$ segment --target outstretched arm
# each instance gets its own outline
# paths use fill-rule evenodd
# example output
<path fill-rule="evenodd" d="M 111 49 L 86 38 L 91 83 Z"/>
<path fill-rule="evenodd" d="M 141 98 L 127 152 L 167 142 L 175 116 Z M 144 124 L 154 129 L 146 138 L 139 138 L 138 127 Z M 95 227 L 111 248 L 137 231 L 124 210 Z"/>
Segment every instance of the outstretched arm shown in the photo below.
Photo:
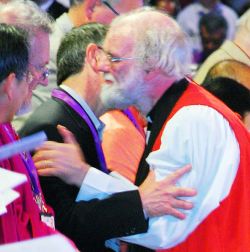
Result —
<path fill-rule="evenodd" d="M 85 177 L 89 171 L 90 166 L 84 162 L 84 157 L 79 146 L 70 131 L 59 125 L 58 129 L 62 135 L 65 143 L 60 143 L 49 141 L 44 144 L 33 157 L 40 176 L 55 176 L 69 184 L 72 184 L 81 187 Z M 193 205 L 189 202 L 178 198 L 180 197 L 193 196 L 197 193 L 194 189 L 188 188 L 180 188 L 175 185 L 176 181 L 185 174 L 190 171 L 191 167 L 190 166 L 186 166 L 178 170 L 162 181 L 156 181 L 152 171 L 144 182 L 139 188 L 139 192 L 144 210 L 148 216 L 159 216 L 169 214 L 181 219 L 185 218 L 185 214 L 178 209 L 191 209 Z M 99 172 L 93 175 L 96 184 L 96 181 L 101 181 L 108 180 L 109 185 L 108 188 L 112 188 L 113 192 L 109 191 L 108 194 L 122 191 L 126 188 L 133 191 L 134 187 L 130 188 L 126 185 L 116 191 L 115 186 L 112 186 L 112 182 L 117 185 L 117 179 L 113 178 L 106 174 Z M 101 176 L 98 180 L 96 176 Z M 105 191 L 101 191 L 101 193 L 105 193 Z M 118 181 L 120 184 L 123 181 Z M 92 175 L 88 175 L 90 178 Z"/>

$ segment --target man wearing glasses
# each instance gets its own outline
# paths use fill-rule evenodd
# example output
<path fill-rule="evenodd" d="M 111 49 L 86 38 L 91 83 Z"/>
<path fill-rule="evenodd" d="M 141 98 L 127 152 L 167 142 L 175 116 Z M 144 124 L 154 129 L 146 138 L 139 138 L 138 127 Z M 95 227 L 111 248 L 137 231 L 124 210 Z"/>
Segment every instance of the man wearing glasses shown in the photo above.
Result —
<path fill-rule="evenodd" d="M 18 137 L 14 129 L 12 128 L 11 121 L 16 113 L 22 111 L 24 107 L 31 102 L 32 91 L 40 83 L 46 85 L 48 81 L 44 77 L 45 69 L 36 69 L 37 66 L 44 66 L 48 62 L 49 44 L 49 34 L 51 30 L 51 23 L 47 16 L 43 13 L 31 2 L 18 0 L 0 5 L 1 39 L 1 47 L 0 104 L 0 146 L 4 145 L 17 141 Z M 36 169 L 28 152 L 15 155 L 9 159 L 1 160 L 0 167 L 26 175 L 28 182 L 22 185 L 17 188 L 20 197 L 10 204 L 7 208 L 7 212 L 0 217 L 0 244 L 20 241 L 48 235 L 54 233 L 53 229 L 48 227 L 44 217 L 52 224 L 53 218 L 51 209 L 47 206 L 40 188 L 40 184 L 37 178 Z"/>
<path fill-rule="evenodd" d="M 107 172 L 107 168 L 103 156 L 100 139 L 101 135 L 101 124 L 97 117 L 102 113 L 102 106 L 100 103 L 100 92 L 102 75 L 96 69 L 97 58 L 101 51 L 95 43 L 101 44 L 107 31 L 106 27 L 100 24 L 95 23 L 91 23 L 72 30 L 64 37 L 59 48 L 57 58 L 57 65 L 58 69 L 57 76 L 59 87 L 52 91 L 52 97 L 42 104 L 32 115 L 26 122 L 20 133 L 26 135 L 42 130 L 45 131 L 50 141 L 62 142 L 62 138 L 57 129 L 57 125 L 59 124 L 70 129 L 76 138 L 82 151 L 86 157 L 87 162 L 92 166 L 97 167 L 97 172 Z M 165 213 L 172 214 L 161 201 L 165 199 L 165 196 L 159 198 L 145 191 L 141 187 L 141 194 L 139 195 L 137 190 L 114 195 L 108 199 L 95 201 L 90 201 L 87 199 L 75 201 L 79 192 L 80 183 L 68 181 L 64 182 L 58 178 L 51 176 L 49 177 L 40 177 L 41 184 L 47 201 L 54 208 L 56 219 L 56 227 L 62 232 L 73 240 L 81 251 L 89 251 L 93 252 L 106 251 L 103 246 L 106 239 L 124 235 L 145 232 L 147 228 L 147 220 L 144 219 L 142 208 L 147 209 L 149 215 L 158 215 L 159 211 Z M 161 206 L 156 207 L 157 213 L 151 213 L 152 207 L 151 201 L 159 202 Z M 146 189 L 150 192 L 149 188 L 153 186 L 157 187 L 158 183 L 149 177 L 150 185 Z M 41 161 L 45 169 L 50 167 L 50 163 Z M 163 188 L 159 188 L 158 192 L 165 191 L 169 188 L 166 184 Z M 169 207 L 172 210 L 181 213 L 174 207 Z M 75 159 L 71 164 L 78 163 Z M 68 151 L 65 155 L 72 155 Z M 187 208 L 192 207 L 187 203 Z M 81 175 L 78 180 L 81 181 Z M 174 186 L 170 188 L 175 190 Z M 166 202 L 166 206 L 170 205 Z"/>
<path fill-rule="evenodd" d="M 103 71 L 105 80 L 101 92 L 101 102 L 106 109 L 117 108 L 123 109 L 132 104 L 137 105 L 151 119 L 152 125 L 147 126 L 150 133 L 146 148 L 137 173 L 136 184 L 141 185 L 151 169 L 153 169 L 159 181 L 173 172 L 181 165 L 188 163 L 192 163 L 192 170 L 178 181 L 178 185 L 198 188 L 198 194 L 191 199 L 195 207 L 189 211 L 185 219 L 180 221 L 168 216 L 150 219 L 147 233 L 124 238 L 127 241 L 154 249 L 168 249 L 165 251 L 192 252 L 207 251 L 211 252 L 224 251 L 230 252 L 239 251 L 249 251 L 250 244 L 249 235 L 250 217 L 249 213 L 250 203 L 249 169 L 250 157 L 250 135 L 238 117 L 222 103 L 209 93 L 191 80 L 187 75 L 190 62 L 190 47 L 186 36 L 175 21 L 162 13 L 147 8 L 119 17 L 113 21 L 104 41 L 103 46 L 104 50 L 100 50 L 97 70 Z M 113 192 L 120 191 L 119 183 L 109 183 L 112 179 L 104 173 L 97 173 L 82 161 L 76 164 L 81 158 L 77 158 L 80 149 L 70 144 L 69 133 L 65 129 L 67 144 L 53 143 L 48 143 L 41 149 L 40 156 L 50 163 L 50 169 L 43 169 L 41 161 L 36 163 L 41 170 L 39 173 L 67 178 L 73 172 L 73 178 L 79 179 L 78 183 L 91 186 L 92 192 L 88 191 L 93 197 L 93 188 L 100 192 L 102 196 L 106 192 L 108 199 Z M 150 251 L 145 248 L 133 247 L 131 251 Z M 65 167 L 59 168 L 62 161 L 68 164 L 68 173 Z M 86 196 L 86 186 L 82 196 Z M 78 150 L 72 153 L 73 146 Z M 76 175 L 77 165 L 80 174 Z"/>
<path fill-rule="evenodd" d="M 40 87 L 36 89 L 33 93 L 32 102 L 32 110 L 33 110 L 50 97 L 51 92 L 56 86 L 56 57 L 57 51 L 61 41 L 65 34 L 75 27 L 91 22 L 97 22 L 107 24 L 109 24 L 113 18 L 121 13 L 123 13 L 133 9 L 141 7 L 143 4 L 143 0 L 107 0 L 109 1 L 101 0 L 70 0 L 70 8 L 68 12 L 63 14 L 55 20 L 53 31 L 50 37 L 50 61 L 48 66 L 50 75 L 48 76 L 48 72 L 45 65 L 36 65 L 35 68 L 41 71 L 46 71 L 46 73 L 43 72 L 43 77 L 50 77 L 40 81 L 44 82 L 49 83 L 48 87 Z M 15 128 L 18 130 L 21 128 L 25 120 L 29 117 L 31 113 L 25 115 L 20 117 L 15 118 L 13 123 Z"/>

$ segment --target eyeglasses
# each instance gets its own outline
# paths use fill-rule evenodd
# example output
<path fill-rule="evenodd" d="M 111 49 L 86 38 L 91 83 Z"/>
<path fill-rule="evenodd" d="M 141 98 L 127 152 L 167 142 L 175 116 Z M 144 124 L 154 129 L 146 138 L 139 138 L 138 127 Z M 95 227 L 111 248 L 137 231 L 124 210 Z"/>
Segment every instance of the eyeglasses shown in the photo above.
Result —
<path fill-rule="evenodd" d="M 41 77 L 40 77 L 43 81 L 47 79 L 49 75 L 50 71 L 49 70 L 46 66 L 38 66 L 31 63 L 29 64 L 36 69 L 36 71 L 40 72 L 41 73 Z"/>
<path fill-rule="evenodd" d="M 108 2 L 103 0 L 102 3 L 106 5 L 114 14 L 118 16 L 119 14 L 120 16 L 119 12 L 116 11 Z"/>
<path fill-rule="evenodd" d="M 114 56 L 110 53 L 105 51 L 101 46 L 97 46 L 99 50 L 100 49 L 103 52 L 111 63 L 118 63 L 124 61 L 130 60 L 141 59 L 138 57 L 118 57 Z"/>

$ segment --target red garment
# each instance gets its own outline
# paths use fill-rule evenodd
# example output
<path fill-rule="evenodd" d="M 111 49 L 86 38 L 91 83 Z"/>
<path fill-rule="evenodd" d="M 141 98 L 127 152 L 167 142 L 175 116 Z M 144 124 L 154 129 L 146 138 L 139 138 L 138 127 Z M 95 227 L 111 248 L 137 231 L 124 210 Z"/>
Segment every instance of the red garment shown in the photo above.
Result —
<path fill-rule="evenodd" d="M 185 106 L 192 105 L 205 105 L 213 108 L 223 115 L 228 121 L 236 136 L 240 149 L 240 162 L 236 177 L 231 189 L 230 194 L 221 202 L 219 207 L 214 210 L 188 237 L 185 241 L 171 249 L 161 250 L 159 251 L 174 252 L 245 252 L 250 251 L 250 165 L 250 136 L 240 120 L 228 109 L 223 104 L 210 94 L 194 83 L 190 83 L 187 89 L 178 101 L 172 111 L 166 122 L 167 123 L 179 109 Z M 164 129 L 162 129 L 157 139 L 153 149 L 155 150 L 159 149 L 161 136 Z"/>
<path fill-rule="evenodd" d="M 28 179 L 28 183 L 25 183 L 14 189 L 20 194 L 20 197 L 14 201 L 14 202 L 7 206 L 7 213 L 0 216 L 0 244 L 8 243 L 13 242 L 34 238 L 56 233 L 57 232 L 50 228 L 40 220 L 40 212 L 38 207 L 33 198 L 33 195 L 31 187 L 31 182 L 25 165 L 20 155 L 16 155 L 6 160 L 0 161 L 0 166 L 8 170 L 18 172 L 26 175 Z M 4 124 L 0 124 L 0 146 L 4 145 L 13 141 L 13 139 L 17 139 L 17 135 L 9 123 Z M 12 140 L 6 132 L 6 126 L 11 134 Z M 38 185 L 40 189 L 40 184 L 38 184 Z M 51 213 L 51 209 L 48 211 Z"/>
<path fill-rule="evenodd" d="M 113 110 L 109 111 L 99 118 L 105 123 L 105 128 L 103 133 L 102 146 L 107 166 L 111 171 L 116 171 L 131 181 L 134 182 L 140 160 L 142 156 L 145 146 L 145 138 L 144 127 L 146 126 L 146 122 L 137 109 L 133 107 L 130 107 L 129 110 L 136 124 L 136 127 L 128 116 L 120 110 Z"/>

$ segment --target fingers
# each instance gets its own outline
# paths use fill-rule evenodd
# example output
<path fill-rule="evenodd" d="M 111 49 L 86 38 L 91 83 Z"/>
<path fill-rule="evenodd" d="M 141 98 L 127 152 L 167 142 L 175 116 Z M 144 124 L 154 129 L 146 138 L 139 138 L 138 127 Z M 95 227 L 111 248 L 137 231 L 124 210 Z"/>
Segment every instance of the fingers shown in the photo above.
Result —
<path fill-rule="evenodd" d="M 33 160 L 35 163 L 41 161 L 52 159 L 55 155 L 55 151 L 52 150 L 42 149 L 40 150 L 39 150 L 34 154 L 32 158 L 33 158 Z"/>
<path fill-rule="evenodd" d="M 183 167 L 177 170 L 173 173 L 171 174 L 170 179 L 174 184 L 178 179 L 179 179 L 185 174 L 189 172 L 191 169 L 192 168 L 190 164 L 189 164 L 187 165 L 186 165 Z"/>
<path fill-rule="evenodd" d="M 42 160 L 35 163 L 35 164 L 37 171 L 37 172 L 39 176 L 53 176 L 60 177 L 61 175 L 61 169 L 53 166 L 53 162 L 50 160 Z"/>
<path fill-rule="evenodd" d="M 171 175 L 167 176 L 167 178 L 165 180 L 166 182 L 171 183 L 176 183 L 177 180 L 181 178 L 184 174 L 188 173 L 191 169 L 192 168 L 190 164 L 188 164 L 172 173 Z"/>
<path fill-rule="evenodd" d="M 194 189 L 193 188 L 175 187 L 175 192 L 173 192 L 173 195 L 176 197 L 191 197 L 197 195 L 197 191 Z"/>
<path fill-rule="evenodd" d="M 173 207 L 170 211 L 169 209 L 169 214 L 177 218 L 182 220 L 186 218 L 186 215 L 182 212 L 181 211 L 174 208 Z"/>
<path fill-rule="evenodd" d="M 148 216 L 154 216 L 171 215 L 177 218 L 181 219 L 185 219 L 186 217 L 186 213 L 183 213 L 183 210 L 189 210 L 193 208 L 193 203 L 184 200 L 178 199 L 176 199 L 172 197 L 170 197 L 167 202 L 161 202 L 161 204 L 159 204 L 157 208 L 150 209 L 146 212 L 150 215 Z"/>
<path fill-rule="evenodd" d="M 194 203 L 178 199 L 173 199 L 171 208 L 168 210 L 169 214 L 175 217 L 180 219 L 184 219 L 186 218 L 186 214 L 181 211 L 180 209 L 188 210 L 192 209 L 194 205 L 192 204 Z"/>
<path fill-rule="evenodd" d="M 57 128 L 59 132 L 63 138 L 65 143 L 67 143 L 78 144 L 74 136 L 71 131 L 70 131 L 65 127 L 61 125 L 58 125 Z"/>
<path fill-rule="evenodd" d="M 36 161 L 34 161 L 35 165 L 37 170 L 46 169 L 50 167 L 49 162 L 49 161 L 41 159 L 42 160 Z"/>
<path fill-rule="evenodd" d="M 39 176 L 54 176 L 57 174 L 53 171 L 55 170 L 51 168 L 45 168 L 43 169 L 38 169 L 37 171 Z"/>
<path fill-rule="evenodd" d="M 173 199 L 172 203 L 172 207 L 182 209 L 188 210 L 192 209 L 194 205 L 193 204 L 192 202 L 187 201 L 179 199 Z"/>

